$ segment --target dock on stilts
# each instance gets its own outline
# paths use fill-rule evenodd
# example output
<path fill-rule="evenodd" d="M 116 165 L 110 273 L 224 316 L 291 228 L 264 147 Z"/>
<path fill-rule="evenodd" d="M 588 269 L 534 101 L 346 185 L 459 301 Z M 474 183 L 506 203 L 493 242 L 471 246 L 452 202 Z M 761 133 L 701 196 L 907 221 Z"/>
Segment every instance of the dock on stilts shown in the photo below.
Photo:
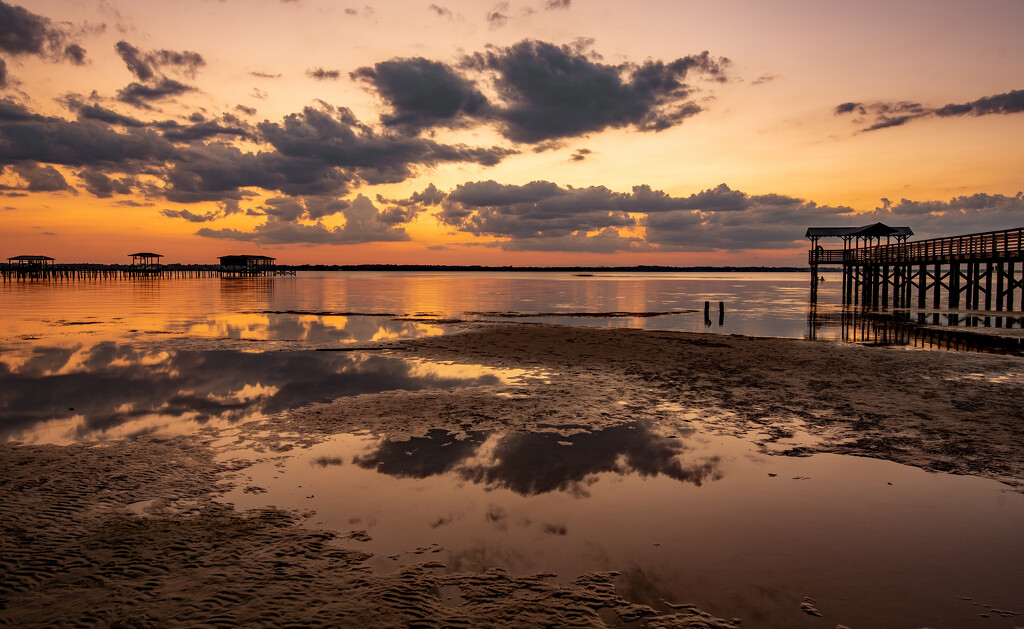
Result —
<path fill-rule="evenodd" d="M 866 341 L 881 328 L 900 337 L 919 339 L 936 333 L 915 330 L 913 326 L 937 326 L 942 324 L 962 331 L 949 330 L 938 338 L 938 344 L 954 348 L 974 342 L 967 328 L 1019 328 L 1024 326 L 1024 235 L 1024 227 L 915 241 L 909 241 L 911 229 L 877 224 L 856 228 L 809 228 L 806 235 L 812 245 L 808 255 L 811 272 L 811 297 L 812 313 L 816 308 L 820 265 L 841 265 L 844 338 L 848 327 L 851 340 Z M 818 243 L 825 237 L 843 238 L 844 249 L 826 249 Z M 1024 349 L 1024 342 L 1019 336 L 990 343 Z"/>
<path fill-rule="evenodd" d="M 843 305 L 861 306 L 869 311 L 906 308 L 990 311 L 1024 311 L 1024 228 L 1020 228 L 914 241 L 901 237 L 898 242 L 878 243 L 886 230 L 909 230 L 909 228 L 892 228 L 879 223 L 869 226 L 872 240 L 867 246 L 845 246 L 843 250 L 827 250 L 815 245 L 809 252 L 813 283 L 817 284 L 817 266 L 824 264 L 841 264 L 843 272 Z M 817 234 L 821 228 L 810 228 L 807 237 Z M 841 236 L 849 244 L 849 236 Z"/>

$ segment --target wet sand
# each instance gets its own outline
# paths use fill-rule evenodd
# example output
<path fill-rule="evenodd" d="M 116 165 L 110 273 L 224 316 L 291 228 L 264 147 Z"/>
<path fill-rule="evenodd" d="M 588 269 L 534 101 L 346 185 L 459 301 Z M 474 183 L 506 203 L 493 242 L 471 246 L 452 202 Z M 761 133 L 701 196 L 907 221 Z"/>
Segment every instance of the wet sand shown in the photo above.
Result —
<path fill-rule="evenodd" d="M 521 381 L 451 390 L 395 391 L 355 396 L 298 409 L 224 435 L 211 431 L 191 436 L 64 446 L 0 444 L 0 623 L 15 626 L 488 626 L 606 626 L 641 621 L 649 627 L 735 627 L 737 622 L 713 617 L 681 601 L 669 601 L 659 609 L 625 600 L 615 589 L 614 572 L 588 573 L 568 582 L 543 574 L 517 577 L 501 570 L 447 574 L 429 555 L 388 575 L 373 574 L 348 531 L 326 531 L 304 526 L 311 514 L 270 508 L 241 513 L 218 501 L 249 462 L 217 456 L 227 448 L 244 444 L 272 456 L 313 444 L 336 433 L 368 430 L 395 438 L 421 435 L 438 428 L 455 432 L 495 428 L 524 432 L 595 429 L 638 420 L 700 423 L 704 430 L 745 437 L 782 456 L 829 452 L 881 458 L 939 472 L 975 475 L 1000 481 L 1011 491 L 1024 492 L 1024 416 L 1019 400 L 1024 383 L 1024 359 L 1018 357 L 852 346 L 791 340 L 520 324 L 468 325 L 464 333 L 389 343 L 386 350 L 403 356 L 533 370 Z"/>

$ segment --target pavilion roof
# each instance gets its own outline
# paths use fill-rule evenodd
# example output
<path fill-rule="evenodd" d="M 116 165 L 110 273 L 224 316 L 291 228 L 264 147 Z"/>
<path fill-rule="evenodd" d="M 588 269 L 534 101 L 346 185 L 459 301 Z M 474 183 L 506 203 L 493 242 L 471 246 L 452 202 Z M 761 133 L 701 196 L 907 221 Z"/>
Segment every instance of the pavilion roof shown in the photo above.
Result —
<path fill-rule="evenodd" d="M 815 239 L 823 237 L 839 237 L 843 238 L 862 237 L 883 237 L 887 236 L 908 237 L 914 235 L 910 227 L 893 227 L 879 222 L 859 227 L 814 227 L 808 228 L 805 237 L 811 239 Z"/>

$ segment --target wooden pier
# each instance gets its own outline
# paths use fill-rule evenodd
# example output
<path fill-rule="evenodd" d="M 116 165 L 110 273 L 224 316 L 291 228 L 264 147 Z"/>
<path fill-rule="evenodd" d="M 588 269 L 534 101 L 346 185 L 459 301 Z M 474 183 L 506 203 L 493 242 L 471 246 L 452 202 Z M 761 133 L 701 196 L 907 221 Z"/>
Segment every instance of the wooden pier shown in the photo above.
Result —
<path fill-rule="evenodd" d="M 141 273 L 130 265 L 52 264 L 45 268 L 28 271 L 9 265 L 3 266 L 0 271 L 4 282 L 25 281 L 68 281 L 91 280 L 115 280 L 162 277 L 169 278 L 220 277 L 221 269 L 217 265 L 173 266 L 165 265 L 158 271 L 148 271 Z"/>
<path fill-rule="evenodd" d="M 819 265 L 842 265 L 843 304 L 875 311 L 891 309 L 940 309 L 995 312 L 1024 312 L 1024 228 L 963 235 L 910 242 L 897 234 L 909 228 L 892 228 L 879 223 L 861 228 L 809 228 L 807 236 L 812 242 L 808 260 L 811 268 L 812 302 L 816 300 Z M 829 250 L 817 245 L 818 239 L 828 236 L 844 238 L 844 249 Z M 866 230 L 870 237 L 865 246 L 851 246 L 850 233 Z M 847 233 L 822 233 L 822 230 L 852 230 Z M 883 236 L 890 242 L 880 243 Z"/>
<path fill-rule="evenodd" d="M 52 281 L 115 280 L 153 278 L 251 277 L 264 277 L 280 275 L 295 275 L 295 270 L 278 268 L 274 263 L 275 259 L 265 256 L 238 255 L 220 257 L 221 264 L 204 265 L 160 264 L 161 255 L 147 252 L 128 254 L 132 259 L 131 264 L 56 264 L 53 257 L 34 255 L 24 255 L 8 258 L 8 263 L 0 266 L 0 276 L 4 283 L 19 281 Z"/>

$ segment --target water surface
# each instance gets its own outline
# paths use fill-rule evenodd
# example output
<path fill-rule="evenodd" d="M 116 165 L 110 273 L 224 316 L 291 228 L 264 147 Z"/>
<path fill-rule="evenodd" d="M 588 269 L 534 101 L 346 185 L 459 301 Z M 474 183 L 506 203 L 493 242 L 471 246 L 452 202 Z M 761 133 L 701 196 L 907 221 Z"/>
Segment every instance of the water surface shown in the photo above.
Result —
<path fill-rule="evenodd" d="M 311 525 L 357 533 L 344 544 L 373 552 L 372 567 L 387 573 L 406 563 L 440 561 L 442 572 L 478 571 L 499 567 L 520 575 L 553 572 L 564 582 L 590 570 L 623 570 L 617 586 L 624 596 L 669 612 L 669 604 L 691 603 L 725 618 L 740 616 L 745 627 L 787 627 L 1014 627 L 1024 620 L 1020 585 L 1024 580 L 1024 496 L 1004 491 L 998 483 L 976 478 L 934 474 L 884 461 L 835 455 L 796 458 L 766 455 L 742 439 L 712 435 L 695 428 L 633 423 L 592 431 L 521 433 L 475 431 L 459 438 L 440 430 L 399 442 L 367 433 L 340 435 L 286 460 L 269 460 L 244 471 L 247 481 L 223 498 L 241 508 L 273 505 L 317 511 Z M 823 617 L 808 616 L 800 607 L 809 597 Z M 1018 614 L 999 616 L 992 609 Z"/>

